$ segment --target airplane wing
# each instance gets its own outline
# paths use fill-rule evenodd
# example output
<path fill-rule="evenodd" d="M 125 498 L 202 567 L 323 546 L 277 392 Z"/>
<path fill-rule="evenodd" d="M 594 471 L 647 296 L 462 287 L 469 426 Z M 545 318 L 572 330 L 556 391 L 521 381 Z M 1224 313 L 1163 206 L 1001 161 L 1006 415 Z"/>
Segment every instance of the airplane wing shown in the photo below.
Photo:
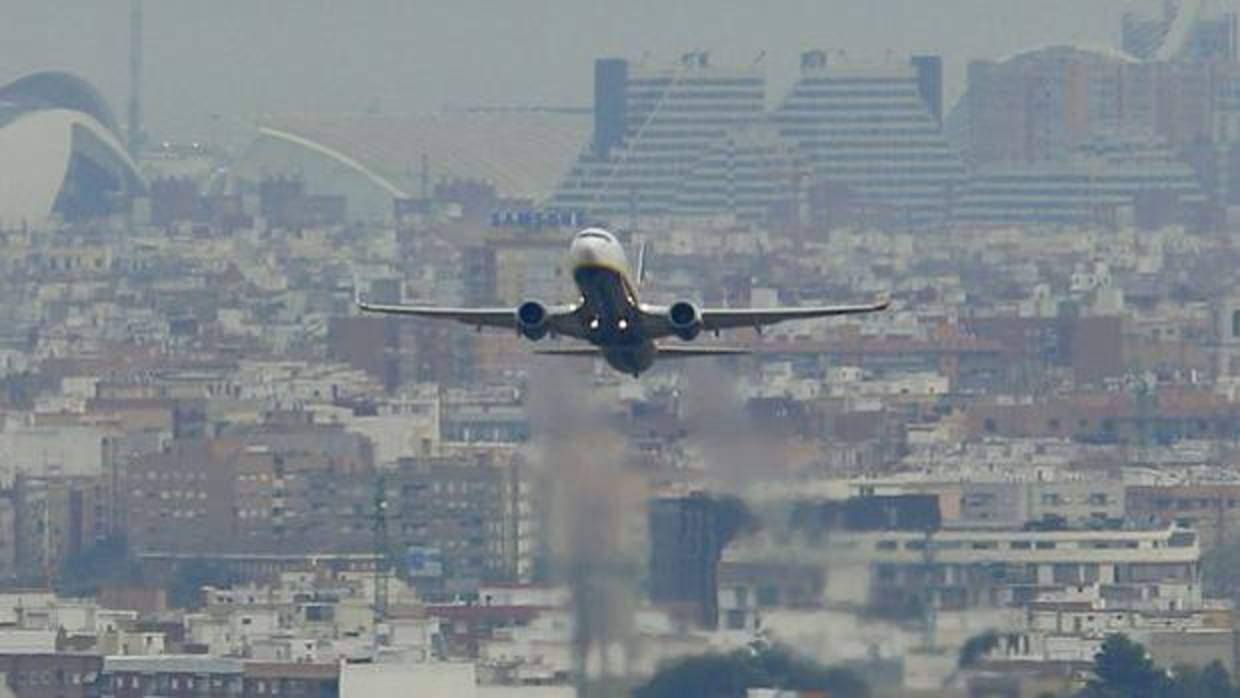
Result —
<path fill-rule="evenodd" d="M 374 304 L 358 300 L 357 305 L 362 311 L 372 313 L 406 315 L 421 317 L 449 319 L 476 326 L 515 328 L 515 314 L 512 308 L 462 308 L 388 304 Z"/>
<path fill-rule="evenodd" d="M 853 305 L 765 308 L 708 308 L 700 310 L 703 328 L 708 331 L 747 327 L 758 329 L 764 326 L 790 320 L 806 319 L 870 313 L 884 310 L 890 306 L 890 299 L 882 298 L 872 303 Z"/>
<path fill-rule="evenodd" d="M 448 319 L 478 328 L 489 327 L 517 330 L 516 309 L 509 307 L 493 307 L 471 308 L 428 306 L 396 304 L 376 304 L 357 299 L 356 304 L 361 311 L 370 313 L 403 315 L 436 319 Z M 548 316 L 547 321 L 551 330 L 557 334 L 572 337 L 581 337 L 583 333 L 580 323 L 576 321 L 575 308 L 568 306 L 556 306 L 547 308 Z"/>
<path fill-rule="evenodd" d="M 746 327 L 755 329 L 785 321 L 877 312 L 888 308 L 891 302 L 885 297 L 868 304 L 824 306 L 760 308 L 703 308 L 698 311 L 702 330 L 713 332 L 721 330 Z M 667 317 L 668 307 L 648 306 L 643 308 L 647 328 L 652 338 L 662 338 L 676 334 Z"/>

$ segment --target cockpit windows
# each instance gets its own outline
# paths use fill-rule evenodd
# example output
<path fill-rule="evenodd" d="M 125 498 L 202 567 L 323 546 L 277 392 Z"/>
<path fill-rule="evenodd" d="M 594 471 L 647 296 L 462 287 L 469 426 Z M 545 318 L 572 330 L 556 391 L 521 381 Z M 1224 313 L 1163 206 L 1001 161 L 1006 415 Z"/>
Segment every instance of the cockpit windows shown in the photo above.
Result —
<path fill-rule="evenodd" d="M 577 236 L 582 239 L 588 239 L 590 238 L 603 240 L 614 243 L 616 239 L 606 232 L 595 230 L 585 230 Z"/>

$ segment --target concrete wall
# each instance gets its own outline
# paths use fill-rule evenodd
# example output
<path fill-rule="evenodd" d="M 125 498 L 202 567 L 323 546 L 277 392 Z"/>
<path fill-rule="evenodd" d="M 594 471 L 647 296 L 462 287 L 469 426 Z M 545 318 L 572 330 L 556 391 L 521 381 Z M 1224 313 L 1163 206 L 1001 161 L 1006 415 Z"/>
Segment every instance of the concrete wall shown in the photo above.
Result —
<path fill-rule="evenodd" d="M 477 692 L 475 668 L 473 664 L 455 663 L 430 663 L 426 664 L 342 664 L 340 682 L 340 698 L 375 698 L 379 696 L 404 696 L 408 698 L 436 698 L 450 696 L 454 698 L 476 698 Z"/>
<path fill-rule="evenodd" d="M 1189 665 L 1203 667 L 1215 661 L 1220 661 L 1229 673 L 1234 673 L 1236 665 L 1235 655 L 1236 649 L 1236 637 L 1233 631 L 1225 629 L 1218 630 L 1185 632 L 1153 632 L 1143 641 L 1155 662 L 1163 666 Z"/>

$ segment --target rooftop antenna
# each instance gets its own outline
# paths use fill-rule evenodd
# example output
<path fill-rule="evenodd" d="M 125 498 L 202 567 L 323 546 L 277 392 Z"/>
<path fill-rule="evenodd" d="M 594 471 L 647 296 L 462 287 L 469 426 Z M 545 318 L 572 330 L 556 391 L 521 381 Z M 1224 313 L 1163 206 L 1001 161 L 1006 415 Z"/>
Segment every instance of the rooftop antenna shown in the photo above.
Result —
<path fill-rule="evenodd" d="M 130 92 L 128 106 L 127 143 L 130 156 L 137 160 L 143 145 L 144 137 L 141 116 L 141 99 L 143 55 L 143 0 L 130 0 L 130 35 L 129 72 Z"/>
<path fill-rule="evenodd" d="M 420 159 L 420 190 L 421 198 L 425 201 L 429 201 L 431 196 L 430 175 L 430 166 L 429 157 L 426 153 L 422 153 Z"/>

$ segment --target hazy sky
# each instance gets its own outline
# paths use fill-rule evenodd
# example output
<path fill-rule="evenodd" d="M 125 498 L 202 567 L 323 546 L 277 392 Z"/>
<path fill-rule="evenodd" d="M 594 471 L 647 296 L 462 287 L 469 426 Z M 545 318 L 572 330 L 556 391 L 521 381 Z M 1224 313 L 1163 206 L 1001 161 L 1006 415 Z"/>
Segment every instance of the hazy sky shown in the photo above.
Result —
<path fill-rule="evenodd" d="M 763 48 L 772 93 L 778 95 L 791 80 L 801 50 L 820 46 L 880 60 L 886 53 L 938 52 L 947 60 L 949 98 L 960 90 L 966 61 L 973 57 L 995 57 L 1036 44 L 1072 42 L 1117 44 L 1121 14 L 1128 9 L 1156 6 L 1151 0 L 422 0 L 146 0 L 146 113 L 149 130 L 158 135 L 191 136 L 188 130 L 209 130 L 208 123 L 234 123 L 266 113 L 359 111 L 365 109 L 423 112 L 457 104 L 589 104 L 592 58 L 603 55 L 674 57 L 684 50 L 711 49 L 717 63 L 752 62 Z M 128 0 L 1 0 L 5 20 L 0 25 L 0 83 L 29 71 L 55 68 L 75 71 L 102 88 L 119 115 L 123 114 L 127 89 Z"/>

